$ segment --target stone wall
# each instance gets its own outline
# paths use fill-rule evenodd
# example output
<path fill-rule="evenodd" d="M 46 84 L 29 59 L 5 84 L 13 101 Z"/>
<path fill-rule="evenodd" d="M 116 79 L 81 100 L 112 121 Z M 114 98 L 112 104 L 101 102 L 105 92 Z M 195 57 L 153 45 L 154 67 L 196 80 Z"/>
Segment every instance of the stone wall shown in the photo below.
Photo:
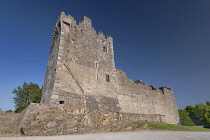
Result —
<path fill-rule="evenodd" d="M 84 108 L 80 109 L 76 108 L 71 110 L 63 105 L 56 106 L 52 106 L 45 104 L 38 104 L 32 103 L 25 109 L 20 113 L 0 113 L 0 136 L 17 136 L 24 135 L 28 136 L 51 135 L 56 135 L 75 134 L 92 133 L 101 132 L 120 131 L 139 130 L 138 126 L 130 122 L 142 121 L 161 122 L 161 116 L 156 114 L 141 114 L 123 113 L 119 113 L 107 111 L 93 111 L 87 108 L 86 107 L 86 111 Z"/>
<path fill-rule="evenodd" d="M 140 120 L 149 121 L 160 122 L 160 116 L 156 114 L 142 114 L 144 115 L 139 114 L 119 113 L 106 111 L 92 111 L 89 109 L 85 110 L 83 109 L 79 110 L 79 109 L 70 110 L 62 105 L 57 107 L 44 104 L 31 104 L 24 110 L 25 114 L 21 121 L 19 128 L 22 134 L 29 136 L 46 135 L 56 135 L 73 134 L 94 133 L 99 132 L 122 131 L 134 130 L 138 126 L 129 122 L 142 121 Z"/>
<path fill-rule="evenodd" d="M 173 90 L 169 88 L 164 87 L 158 88 L 153 87 L 155 86 L 150 86 L 145 83 L 139 82 L 141 81 L 135 82 L 132 80 L 127 78 L 125 73 L 124 72 L 120 70 L 116 70 L 117 72 L 118 94 L 118 98 L 120 106 L 122 110 L 122 112 L 128 113 L 147 114 L 160 114 L 164 116 L 165 116 L 162 122 L 174 124 L 177 124 L 179 120 L 176 104 L 173 93 Z"/>
<path fill-rule="evenodd" d="M 0 111 L 0 136 L 11 136 L 18 135 L 19 133 L 18 129 L 19 123 L 19 115 L 21 114 L 17 113 L 6 113 L 2 111 Z"/>

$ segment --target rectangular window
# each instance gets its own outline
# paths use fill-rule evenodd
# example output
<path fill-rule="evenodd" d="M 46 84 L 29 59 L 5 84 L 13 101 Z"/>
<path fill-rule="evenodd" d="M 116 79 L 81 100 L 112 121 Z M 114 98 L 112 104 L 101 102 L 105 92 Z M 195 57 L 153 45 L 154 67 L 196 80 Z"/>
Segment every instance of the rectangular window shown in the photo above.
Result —
<path fill-rule="evenodd" d="M 103 46 L 103 51 L 107 53 L 108 51 L 107 47 L 105 46 Z"/>
<path fill-rule="evenodd" d="M 95 62 L 95 67 L 98 68 L 99 67 L 99 63 L 97 62 Z"/>
<path fill-rule="evenodd" d="M 59 101 L 59 104 L 64 104 L 64 101 Z"/>
<path fill-rule="evenodd" d="M 110 82 L 110 76 L 108 75 L 106 75 L 106 82 Z"/>
<path fill-rule="evenodd" d="M 96 74 L 96 80 L 99 80 L 99 74 Z"/>

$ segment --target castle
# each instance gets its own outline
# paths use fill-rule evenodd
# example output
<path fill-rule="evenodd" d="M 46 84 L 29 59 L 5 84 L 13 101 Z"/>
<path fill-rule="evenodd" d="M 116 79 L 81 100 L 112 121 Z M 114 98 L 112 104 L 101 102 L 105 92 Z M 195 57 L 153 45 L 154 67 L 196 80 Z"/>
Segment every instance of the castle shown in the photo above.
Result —
<path fill-rule="evenodd" d="M 110 36 L 106 36 L 101 32 L 97 33 L 92 26 L 91 18 L 85 17 L 78 25 L 73 17 L 62 12 L 61 13 L 54 28 L 52 36 L 53 36 L 43 90 L 41 102 L 40 104 L 32 104 L 19 114 L 17 118 L 15 118 L 19 123 L 17 129 L 26 135 L 44 135 L 67 134 L 79 133 L 98 132 L 110 131 L 120 129 L 116 126 L 126 126 L 125 122 L 146 121 L 159 122 L 173 124 L 178 124 L 179 118 L 177 108 L 172 89 L 165 87 L 155 88 L 154 86 L 150 86 L 140 80 L 134 81 L 126 77 L 126 75 L 123 71 L 116 68 L 115 67 L 113 44 L 113 38 Z"/>

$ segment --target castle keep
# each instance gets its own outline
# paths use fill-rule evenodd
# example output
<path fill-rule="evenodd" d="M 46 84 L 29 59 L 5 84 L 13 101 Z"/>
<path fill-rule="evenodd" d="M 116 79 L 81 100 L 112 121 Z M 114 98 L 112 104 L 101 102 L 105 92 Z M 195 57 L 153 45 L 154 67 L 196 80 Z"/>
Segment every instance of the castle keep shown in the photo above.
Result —
<path fill-rule="evenodd" d="M 115 67 L 113 44 L 113 38 L 110 36 L 106 36 L 101 32 L 97 33 L 92 26 L 92 21 L 87 17 L 83 17 L 83 19 L 78 25 L 73 17 L 62 12 L 61 13 L 54 28 L 52 36 L 53 36 L 43 90 L 41 102 L 40 104 L 32 104 L 23 111 L 17 118 L 19 122 L 19 130 L 26 135 L 48 135 L 63 134 L 82 133 L 93 132 L 116 131 L 126 127 L 128 124 L 127 122 L 141 121 L 164 122 L 162 123 L 178 124 L 179 118 L 177 108 L 172 89 L 165 87 L 156 88 L 148 85 L 140 80 L 134 82 L 134 81 L 126 77 L 126 75 L 123 71 L 116 68 Z"/>

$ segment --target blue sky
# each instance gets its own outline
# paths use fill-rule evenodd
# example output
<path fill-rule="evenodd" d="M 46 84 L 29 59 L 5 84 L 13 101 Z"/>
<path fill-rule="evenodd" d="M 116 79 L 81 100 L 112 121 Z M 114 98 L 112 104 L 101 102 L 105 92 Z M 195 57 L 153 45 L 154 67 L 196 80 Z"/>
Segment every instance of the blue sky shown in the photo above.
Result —
<path fill-rule="evenodd" d="M 25 82 L 31 82 L 36 83 L 42 86 L 44 79 L 50 47 L 52 30 L 61 11 L 72 15 L 79 23 L 84 15 L 92 19 L 94 28 L 97 32 L 101 31 L 106 35 L 112 36 L 114 40 L 115 59 L 116 67 L 125 71 L 128 77 L 134 80 L 142 79 L 145 82 L 156 87 L 165 86 L 173 88 L 177 105 L 181 109 L 188 105 L 192 105 L 203 102 L 210 101 L 210 0 L 78 0 L 76 1 L 66 0 L 1 0 L 0 5 L 0 43 L 0 108 L 4 110 L 14 109 L 13 96 L 12 91 Z"/>

